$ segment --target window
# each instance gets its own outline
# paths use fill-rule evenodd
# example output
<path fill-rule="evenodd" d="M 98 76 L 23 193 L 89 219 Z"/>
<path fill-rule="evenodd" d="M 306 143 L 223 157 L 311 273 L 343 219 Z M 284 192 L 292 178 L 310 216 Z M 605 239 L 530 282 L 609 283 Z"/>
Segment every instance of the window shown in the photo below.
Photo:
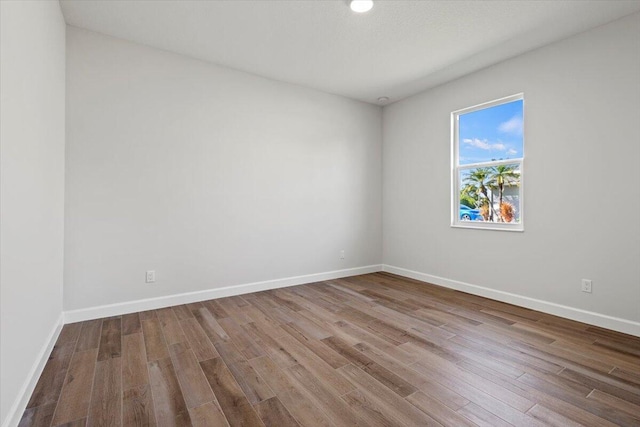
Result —
<path fill-rule="evenodd" d="M 457 227 L 497 229 L 519 231 L 523 231 L 523 209 L 522 211 L 524 144 L 523 128 L 524 120 L 524 104 L 523 93 L 452 112 L 452 226 Z"/>

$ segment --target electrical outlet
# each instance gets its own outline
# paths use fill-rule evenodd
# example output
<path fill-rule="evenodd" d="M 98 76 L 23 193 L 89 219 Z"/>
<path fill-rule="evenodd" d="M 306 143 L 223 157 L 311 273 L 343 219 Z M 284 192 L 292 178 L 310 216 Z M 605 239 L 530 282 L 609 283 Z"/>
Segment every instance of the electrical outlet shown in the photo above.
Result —
<path fill-rule="evenodd" d="M 582 289 L 581 287 L 582 292 L 591 293 L 592 293 L 592 281 L 587 279 L 582 279 Z"/>
<path fill-rule="evenodd" d="M 341 250 L 340 253 L 340 259 L 345 259 L 345 250 Z"/>
<path fill-rule="evenodd" d="M 148 283 L 152 283 L 156 281 L 156 276 L 155 271 L 151 270 L 150 271 L 146 271 L 146 275 L 145 282 Z"/>

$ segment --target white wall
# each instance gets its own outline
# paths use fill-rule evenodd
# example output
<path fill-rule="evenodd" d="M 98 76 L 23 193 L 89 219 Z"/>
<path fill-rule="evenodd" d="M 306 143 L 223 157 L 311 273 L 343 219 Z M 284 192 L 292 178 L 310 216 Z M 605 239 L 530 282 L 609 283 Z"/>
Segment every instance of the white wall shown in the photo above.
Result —
<path fill-rule="evenodd" d="M 299 275 L 377 264 L 381 262 L 381 109 L 374 106 L 262 78 L 68 26 L 67 39 L 67 141 L 65 273 L 65 310 L 70 310 Z M 144 284 L 145 270 L 156 270 L 157 283 Z M 338 258 L 341 249 L 347 251 L 345 260 Z"/>
<path fill-rule="evenodd" d="M 65 104 L 65 26 L 58 2 L 45 1 L 27 2 L 1 1 L 0 9 L 0 227 L 1 373 L 1 422 L 7 422 L 11 408 L 16 406 L 21 393 L 62 313 L 63 243 Z"/>
<path fill-rule="evenodd" d="M 383 117 L 383 213 L 383 260 L 385 264 L 633 321 L 640 321 L 640 143 L 640 13 L 507 61 L 384 108 Z M 519 92 L 525 93 L 525 231 L 521 233 L 450 228 L 450 111 Z M 580 278 L 593 279 L 593 294 L 580 293 Z"/>

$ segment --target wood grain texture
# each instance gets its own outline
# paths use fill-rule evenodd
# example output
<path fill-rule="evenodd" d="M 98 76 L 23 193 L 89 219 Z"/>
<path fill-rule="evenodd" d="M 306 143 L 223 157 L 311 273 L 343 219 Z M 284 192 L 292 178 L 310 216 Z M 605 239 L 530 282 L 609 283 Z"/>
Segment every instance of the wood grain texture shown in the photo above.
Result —
<path fill-rule="evenodd" d="M 75 353 L 72 360 L 65 380 L 52 423 L 55 426 L 76 420 L 87 416 L 89 407 L 98 350 L 94 349 Z"/>
<path fill-rule="evenodd" d="M 127 389 L 123 393 L 123 426 L 129 426 L 152 427 L 156 426 L 156 420 L 150 384 L 146 384 L 141 386 L 137 386 Z"/>
<path fill-rule="evenodd" d="M 78 352 L 91 349 L 98 348 L 100 342 L 101 336 L 101 332 L 103 320 L 99 319 L 97 320 L 93 320 L 87 321 L 82 323 L 82 328 L 77 343 L 76 351 Z"/>
<path fill-rule="evenodd" d="M 161 359 L 164 359 L 169 357 L 168 349 L 162 331 L 160 322 L 156 317 L 149 320 L 143 320 L 142 323 L 143 334 L 147 358 L 149 362 Z"/>
<path fill-rule="evenodd" d="M 75 341 L 70 343 L 62 344 L 57 343 L 54 348 L 37 383 L 32 395 L 28 403 L 27 408 L 32 408 L 57 402 L 59 398 L 67 372 L 70 363 L 72 358 L 75 345 Z"/>
<path fill-rule="evenodd" d="M 157 424 L 162 425 L 189 426 L 191 423 L 189 414 L 183 394 L 182 394 L 174 368 L 169 358 L 155 360 L 148 363 L 149 373 L 156 418 Z"/>
<path fill-rule="evenodd" d="M 211 387 L 217 398 L 230 426 L 264 426 L 253 408 L 221 358 L 220 357 L 201 362 L 199 362 Z"/>
<path fill-rule="evenodd" d="M 146 352 L 142 333 L 135 333 L 123 336 L 122 373 L 122 381 L 124 390 L 134 387 L 142 386 L 149 383 Z"/>
<path fill-rule="evenodd" d="M 23 416 L 20 421 L 18 427 L 49 427 L 51 423 L 57 403 L 56 402 L 26 409 Z"/>
<path fill-rule="evenodd" d="M 99 346 L 98 361 L 103 361 L 110 358 L 121 357 L 121 318 L 116 318 L 105 319 L 103 322 Z"/>
<path fill-rule="evenodd" d="M 195 427 L 228 427 L 229 425 L 224 414 L 223 413 L 216 403 L 210 402 L 209 403 L 190 409 L 192 425 Z"/>
<path fill-rule="evenodd" d="M 640 339 L 542 313 L 384 273 L 377 273 L 71 324 L 63 328 L 20 421 L 20 427 L 109 425 L 114 426 L 363 426 L 640 426 Z"/>
<path fill-rule="evenodd" d="M 276 396 L 258 403 L 255 408 L 258 414 L 266 426 L 291 427 L 295 427 L 299 426 L 298 422 L 293 417 Z"/>
<path fill-rule="evenodd" d="M 180 324 L 184 332 L 190 346 L 199 362 L 219 356 L 216 350 L 208 338 L 206 334 L 194 317 L 188 317 L 180 321 Z"/>
<path fill-rule="evenodd" d="M 139 313 L 133 313 L 127 314 L 122 316 L 122 335 L 126 335 L 138 333 L 142 333 L 141 323 Z"/>
<path fill-rule="evenodd" d="M 170 354 L 182 392 L 188 408 L 192 408 L 214 401 L 214 396 L 201 369 L 195 356 L 189 347 L 183 343 L 179 343 L 170 346 Z"/>
<path fill-rule="evenodd" d="M 87 426 L 91 427 L 96 426 L 122 426 L 122 405 L 121 358 L 108 358 L 96 364 L 95 378 L 93 384 L 89 414 L 87 422 Z"/>

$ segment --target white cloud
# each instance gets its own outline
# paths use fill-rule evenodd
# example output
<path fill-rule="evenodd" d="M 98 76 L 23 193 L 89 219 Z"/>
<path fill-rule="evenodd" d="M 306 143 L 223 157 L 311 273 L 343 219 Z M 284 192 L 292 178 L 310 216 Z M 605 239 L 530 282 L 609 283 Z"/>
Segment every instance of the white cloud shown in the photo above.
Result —
<path fill-rule="evenodd" d="M 498 126 L 498 130 L 503 133 L 517 135 L 522 135 L 523 129 L 523 121 L 521 116 L 515 116 L 507 121 L 502 123 Z"/>
<path fill-rule="evenodd" d="M 463 139 L 463 143 L 467 144 L 473 147 L 483 149 L 481 150 L 500 151 L 504 151 L 508 148 L 502 143 L 489 143 L 487 139 L 481 140 L 477 138 L 471 139 Z"/>
<path fill-rule="evenodd" d="M 473 147 L 479 148 L 485 150 L 490 150 L 491 148 L 490 144 L 486 140 L 482 140 L 475 138 L 471 139 L 464 139 L 463 141 L 464 143 L 472 146 Z"/>
<path fill-rule="evenodd" d="M 517 154 L 517 150 L 513 149 L 509 149 L 507 152 L 507 154 L 512 155 L 513 155 Z"/>

